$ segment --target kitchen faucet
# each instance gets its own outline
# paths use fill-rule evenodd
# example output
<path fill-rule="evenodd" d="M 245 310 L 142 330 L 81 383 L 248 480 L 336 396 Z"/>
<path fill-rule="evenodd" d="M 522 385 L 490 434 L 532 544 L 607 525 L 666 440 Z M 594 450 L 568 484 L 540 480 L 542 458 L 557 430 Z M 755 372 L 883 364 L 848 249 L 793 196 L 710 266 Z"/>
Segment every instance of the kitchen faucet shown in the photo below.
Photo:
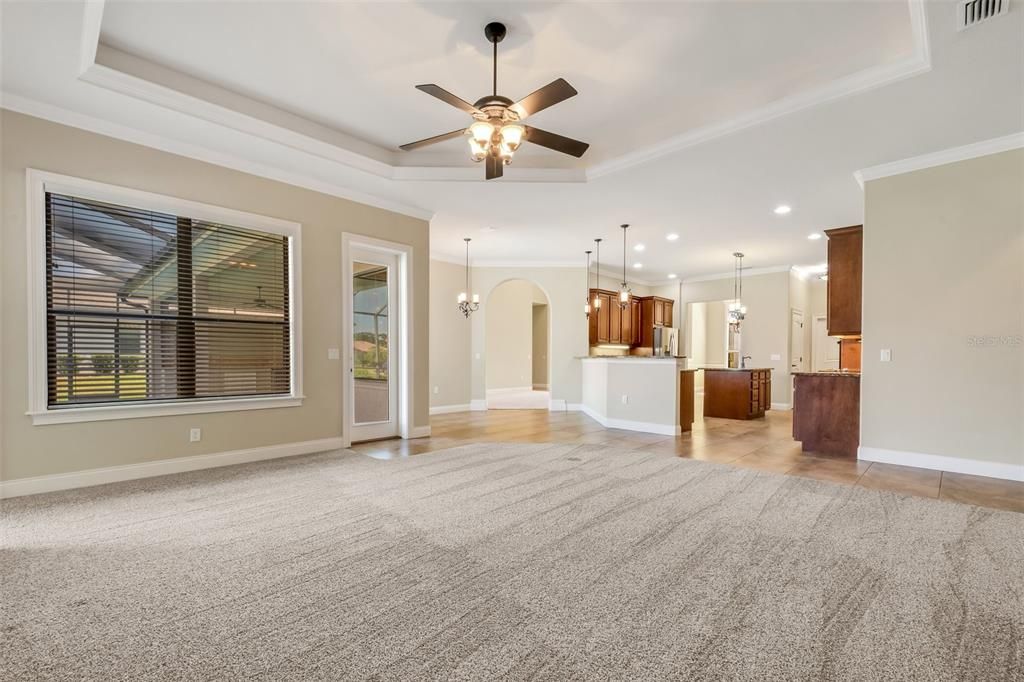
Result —
<path fill-rule="evenodd" d="M 745 369 L 746 367 L 746 360 L 751 359 L 752 359 L 752 356 L 747 355 L 741 357 L 741 369 Z"/>

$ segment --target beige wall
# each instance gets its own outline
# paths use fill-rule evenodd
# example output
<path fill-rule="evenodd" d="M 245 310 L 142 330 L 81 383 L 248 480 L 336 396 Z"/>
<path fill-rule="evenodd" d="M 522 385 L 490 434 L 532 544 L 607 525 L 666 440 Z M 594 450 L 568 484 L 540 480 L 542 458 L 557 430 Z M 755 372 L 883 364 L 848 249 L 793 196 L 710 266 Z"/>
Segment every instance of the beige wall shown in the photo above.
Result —
<path fill-rule="evenodd" d="M 546 389 L 548 385 L 548 332 L 549 328 L 548 319 L 549 310 L 547 304 L 534 302 L 533 306 L 532 333 L 532 377 L 533 387 L 539 390 Z"/>
<path fill-rule="evenodd" d="M 789 312 L 790 290 L 789 271 L 745 277 L 743 283 L 743 301 L 749 311 L 742 326 L 742 354 L 751 356 L 747 366 L 772 368 L 773 391 L 772 396 L 773 403 L 789 404 L 791 400 L 791 381 L 788 362 L 790 316 Z M 721 301 L 731 299 L 733 294 L 733 282 L 731 277 L 697 282 L 684 282 L 681 286 L 680 299 L 673 308 L 685 312 L 687 303 L 705 301 Z M 772 355 L 778 355 L 778 360 L 772 359 Z M 685 319 L 681 323 L 685 329 Z"/>
<path fill-rule="evenodd" d="M 413 358 L 414 426 L 428 426 L 428 352 L 429 232 L 425 221 L 6 111 L 2 115 L 2 286 L 2 358 L 0 479 L 13 479 L 340 436 L 342 420 L 342 374 L 339 362 L 327 360 L 327 348 L 341 346 L 341 235 L 345 230 L 413 246 Z M 33 426 L 27 416 L 27 343 L 25 171 L 28 167 L 182 198 L 302 223 L 304 402 L 302 407 L 55 425 Z M 189 427 L 202 427 L 203 441 L 189 444 Z"/>
<path fill-rule="evenodd" d="M 485 328 L 486 382 L 487 390 L 532 387 L 533 363 L 532 359 L 533 347 L 533 327 L 534 284 L 526 280 L 511 280 L 498 285 L 484 298 L 482 307 L 493 314 L 487 315 Z"/>
<path fill-rule="evenodd" d="M 1024 465 L 1024 184 L 1024 150 L 1016 150 L 867 182 L 865 189 L 862 415 L 861 447 L 947 456 L 992 463 Z M 892 362 L 879 362 L 880 349 L 892 349 Z"/>
<path fill-rule="evenodd" d="M 430 407 L 468 406 L 470 399 L 470 336 L 471 322 L 464 317 L 457 307 L 457 297 L 465 288 L 465 266 L 436 260 L 430 260 L 430 314 L 429 318 L 430 356 Z"/>

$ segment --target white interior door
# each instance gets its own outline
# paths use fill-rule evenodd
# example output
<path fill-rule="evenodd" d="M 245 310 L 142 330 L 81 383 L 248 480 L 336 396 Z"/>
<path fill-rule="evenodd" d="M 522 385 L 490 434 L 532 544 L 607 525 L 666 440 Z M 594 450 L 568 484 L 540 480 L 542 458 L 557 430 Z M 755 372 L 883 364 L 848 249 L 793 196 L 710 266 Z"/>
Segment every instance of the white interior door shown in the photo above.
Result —
<path fill-rule="evenodd" d="M 348 312 L 351 316 L 350 361 L 348 387 L 351 440 L 355 442 L 397 436 L 399 432 L 398 406 L 399 392 L 399 373 L 398 362 L 401 345 L 397 312 L 399 308 L 398 256 L 386 252 L 352 247 L 350 251 L 350 263 L 352 304 Z"/>
<path fill-rule="evenodd" d="M 840 357 L 839 340 L 827 335 L 827 321 L 825 316 L 819 316 L 814 319 L 812 339 L 813 353 L 813 371 L 838 370 Z"/>
<path fill-rule="evenodd" d="M 803 313 L 798 310 L 791 310 L 791 354 L 790 363 L 792 372 L 805 371 L 806 367 L 805 360 L 805 349 Z"/>

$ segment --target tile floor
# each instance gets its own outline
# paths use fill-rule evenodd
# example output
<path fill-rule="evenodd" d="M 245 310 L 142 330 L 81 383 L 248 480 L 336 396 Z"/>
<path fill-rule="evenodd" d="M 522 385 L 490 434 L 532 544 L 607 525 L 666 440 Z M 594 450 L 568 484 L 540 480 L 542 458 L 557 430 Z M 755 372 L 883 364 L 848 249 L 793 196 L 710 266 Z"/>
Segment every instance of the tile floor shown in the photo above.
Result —
<path fill-rule="evenodd" d="M 1013 511 L 1024 512 L 1024 483 L 803 453 L 791 436 L 791 411 L 769 411 L 764 419 L 745 421 L 697 418 L 692 432 L 674 437 L 605 428 L 580 412 L 549 412 L 545 410 L 492 410 L 439 415 L 431 418 L 432 438 L 379 441 L 356 445 L 353 449 L 373 457 L 390 458 L 422 454 L 469 442 L 606 443 L 637 450 L 667 452 L 677 456 L 834 482 Z"/>

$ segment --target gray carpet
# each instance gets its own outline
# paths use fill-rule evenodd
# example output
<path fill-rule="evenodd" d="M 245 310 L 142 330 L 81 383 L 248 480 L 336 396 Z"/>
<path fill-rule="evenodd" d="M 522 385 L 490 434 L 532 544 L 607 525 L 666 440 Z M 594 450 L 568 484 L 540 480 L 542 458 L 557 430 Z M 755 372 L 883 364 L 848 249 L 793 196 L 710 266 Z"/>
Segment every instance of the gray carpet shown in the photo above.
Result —
<path fill-rule="evenodd" d="M 596 445 L 472 445 L 398 461 L 378 461 L 351 453 L 315 455 L 3 502 L 2 594 L 0 676 L 6 679 L 453 679 L 1021 680 L 1024 673 L 1024 516 Z"/>

